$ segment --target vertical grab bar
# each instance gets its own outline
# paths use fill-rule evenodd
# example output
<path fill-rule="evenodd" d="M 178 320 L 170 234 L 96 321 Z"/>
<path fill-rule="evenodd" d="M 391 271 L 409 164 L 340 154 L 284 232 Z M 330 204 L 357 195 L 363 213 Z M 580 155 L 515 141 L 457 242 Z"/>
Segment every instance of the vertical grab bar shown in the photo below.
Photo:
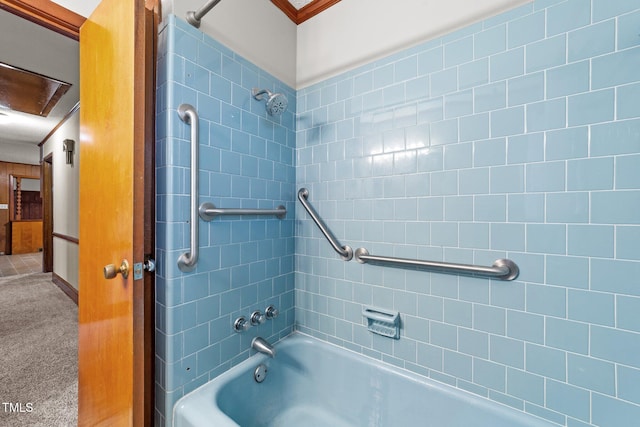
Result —
<path fill-rule="evenodd" d="M 199 128 L 198 123 L 198 116 L 194 107 L 188 104 L 181 104 L 178 109 L 178 114 L 181 120 L 186 123 L 191 125 L 191 160 L 190 164 L 191 172 L 190 201 L 190 251 L 180 255 L 178 259 L 178 266 L 181 272 L 190 272 L 194 270 L 199 256 L 198 227 L 199 223 L 198 201 L 199 189 L 198 177 L 199 173 L 198 161 L 199 141 L 198 132 Z"/>

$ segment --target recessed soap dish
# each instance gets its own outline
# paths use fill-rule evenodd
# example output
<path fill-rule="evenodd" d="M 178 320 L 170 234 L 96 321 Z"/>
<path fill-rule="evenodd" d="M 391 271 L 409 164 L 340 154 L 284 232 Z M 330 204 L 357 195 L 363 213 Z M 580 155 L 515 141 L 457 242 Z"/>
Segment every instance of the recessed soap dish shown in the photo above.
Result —
<path fill-rule="evenodd" d="M 364 307 L 362 314 L 368 319 L 368 330 L 374 333 L 384 336 L 396 339 L 399 339 L 400 320 L 399 313 L 400 312 L 371 307 Z"/>

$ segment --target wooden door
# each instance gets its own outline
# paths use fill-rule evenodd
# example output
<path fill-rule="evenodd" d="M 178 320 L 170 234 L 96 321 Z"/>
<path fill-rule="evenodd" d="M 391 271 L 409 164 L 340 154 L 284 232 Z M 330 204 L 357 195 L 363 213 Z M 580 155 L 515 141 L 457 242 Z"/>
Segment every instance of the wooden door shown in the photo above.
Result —
<path fill-rule="evenodd" d="M 80 127 L 79 262 L 79 426 L 139 426 L 152 424 L 153 356 L 153 286 L 151 273 L 142 274 L 146 280 L 134 276 L 134 264 L 143 262 L 151 231 L 145 227 L 145 192 L 153 194 L 153 187 L 148 187 L 154 172 L 148 156 L 152 155 L 153 137 L 153 51 L 155 30 L 152 13 L 146 9 L 144 0 L 104 0 L 82 26 L 80 32 Z M 103 268 L 110 263 L 118 267 L 124 259 L 132 268 L 127 278 L 120 274 L 107 281 Z"/>
<path fill-rule="evenodd" d="M 41 189 L 43 205 L 43 257 L 42 272 L 53 272 L 53 163 L 53 153 L 44 158 L 41 164 Z"/>

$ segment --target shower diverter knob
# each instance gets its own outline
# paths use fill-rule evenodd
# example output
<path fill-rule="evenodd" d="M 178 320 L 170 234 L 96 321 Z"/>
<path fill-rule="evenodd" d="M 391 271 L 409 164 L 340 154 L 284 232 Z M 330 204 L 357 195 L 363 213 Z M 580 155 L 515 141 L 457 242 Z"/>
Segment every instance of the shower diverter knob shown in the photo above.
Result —
<path fill-rule="evenodd" d="M 233 327 L 234 331 L 239 333 L 243 332 L 247 330 L 251 327 L 251 323 L 247 322 L 244 316 L 239 316 L 234 322 Z"/>
<path fill-rule="evenodd" d="M 276 318 L 279 314 L 279 310 L 272 305 L 269 305 L 265 310 L 265 314 L 267 319 L 271 319 Z"/>
<path fill-rule="evenodd" d="M 266 320 L 266 316 L 258 310 L 255 310 L 251 315 L 250 319 L 251 325 L 256 326 L 261 324 L 265 322 Z"/>

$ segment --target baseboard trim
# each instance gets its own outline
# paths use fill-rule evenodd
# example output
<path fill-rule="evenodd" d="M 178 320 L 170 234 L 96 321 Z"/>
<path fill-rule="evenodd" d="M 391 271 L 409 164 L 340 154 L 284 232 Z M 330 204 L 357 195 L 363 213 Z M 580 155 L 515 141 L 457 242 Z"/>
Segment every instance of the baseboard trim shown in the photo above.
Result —
<path fill-rule="evenodd" d="M 70 284 L 59 276 L 54 272 L 52 275 L 52 282 L 56 285 L 71 299 L 78 305 L 78 290 L 76 289 Z"/>

